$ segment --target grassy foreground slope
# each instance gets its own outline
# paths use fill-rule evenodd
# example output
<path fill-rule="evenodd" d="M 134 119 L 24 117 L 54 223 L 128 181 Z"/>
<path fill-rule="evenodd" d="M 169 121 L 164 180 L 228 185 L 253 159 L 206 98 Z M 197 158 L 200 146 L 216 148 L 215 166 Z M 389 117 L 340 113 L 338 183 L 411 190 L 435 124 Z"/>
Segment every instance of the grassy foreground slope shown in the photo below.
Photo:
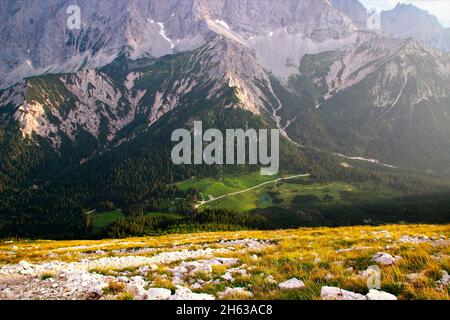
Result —
<path fill-rule="evenodd" d="M 33 299 L 144 299 L 157 292 L 161 293 L 160 298 L 182 298 L 185 293 L 197 298 L 236 299 L 321 299 L 321 292 L 324 287 L 336 287 L 365 295 L 368 291 L 366 270 L 371 266 L 378 266 L 381 271 L 381 290 L 394 295 L 399 299 L 449 299 L 448 278 L 445 282 L 445 273 L 450 271 L 450 225 L 387 225 L 378 227 L 308 228 L 278 231 L 254 231 L 205 233 L 113 240 L 83 241 L 47 241 L 1 242 L 0 247 L 0 299 L 28 298 Z M 304 288 L 282 290 L 278 284 L 294 278 L 304 281 Z M 379 252 L 391 255 L 396 261 L 385 265 L 372 259 Z"/>

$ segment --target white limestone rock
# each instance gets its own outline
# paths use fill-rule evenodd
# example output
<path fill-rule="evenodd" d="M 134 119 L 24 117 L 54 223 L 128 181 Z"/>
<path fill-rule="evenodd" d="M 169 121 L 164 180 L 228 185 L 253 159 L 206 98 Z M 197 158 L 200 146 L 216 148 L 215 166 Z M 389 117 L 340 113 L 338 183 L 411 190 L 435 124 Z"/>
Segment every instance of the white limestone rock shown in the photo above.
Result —
<path fill-rule="evenodd" d="M 201 284 L 198 282 L 195 283 L 191 285 L 191 289 L 196 290 L 200 289 L 202 288 L 202 284 Z"/>
<path fill-rule="evenodd" d="M 169 300 L 215 300 L 215 298 L 213 295 L 200 293 L 194 293 L 189 289 L 181 286 L 177 286 L 177 288 L 175 294 L 170 297 Z"/>
<path fill-rule="evenodd" d="M 136 300 L 142 300 L 144 297 L 146 291 L 144 287 L 140 285 L 134 284 L 130 284 L 126 286 L 125 290 L 129 293 L 133 295 Z"/>
<path fill-rule="evenodd" d="M 430 242 L 430 239 L 426 236 L 423 235 L 415 236 L 404 235 L 400 237 L 399 242 L 406 243 L 417 244 Z"/>
<path fill-rule="evenodd" d="M 146 276 L 149 272 L 154 271 L 158 269 L 158 266 L 154 264 L 149 265 L 141 266 L 138 270 L 138 271 L 141 275 Z"/>
<path fill-rule="evenodd" d="M 436 284 L 441 285 L 448 286 L 450 282 L 450 276 L 447 271 L 443 270 L 441 270 L 442 278 L 436 282 L 438 283 Z"/>
<path fill-rule="evenodd" d="M 169 289 L 159 288 L 150 288 L 150 289 L 146 291 L 144 295 L 146 301 L 147 300 L 168 300 L 171 296 L 172 294 L 170 290 Z"/>
<path fill-rule="evenodd" d="M 130 278 L 131 283 L 134 284 L 141 286 L 146 286 L 147 284 L 147 282 L 140 276 L 135 276 Z"/>
<path fill-rule="evenodd" d="M 279 288 L 283 290 L 296 289 L 301 289 L 305 288 L 305 286 L 304 282 L 298 279 L 294 278 L 289 280 L 288 280 L 279 284 Z"/>
<path fill-rule="evenodd" d="M 226 272 L 221 278 L 224 280 L 232 282 L 236 281 L 235 280 L 233 276 L 230 272 Z"/>
<path fill-rule="evenodd" d="M 387 253 L 379 252 L 372 257 L 372 261 L 384 266 L 388 266 L 393 264 L 397 262 L 397 261 L 402 258 L 397 256 L 395 257 Z"/>
<path fill-rule="evenodd" d="M 367 300 L 397 300 L 397 298 L 396 296 L 386 292 L 377 290 L 375 289 L 371 289 L 367 295 L 366 294 Z"/>
<path fill-rule="evenodd" d="M 333 287 L 325 286 L 321 288 L 321 296 L 322 300 L 367 300 L 367 297 L 361 294 L 341 289 L 337 287 Z"/>
<path fill-rule="evenodd" d="M 199 272 L 212 273 L 212 266 L 230 266 L 234 265 L 238 263 L 238 259 L 232 258 L 213 258 L 215 259 L 184 262 L 179 266 L 171 269 L 171 271 L 174 277 L 182 277 L 188 275 L 192 276 Z"/>
<path fill-rule="evenodd" d="M 118 278 L 117 276 L 117 281 L 123 283 L 129 283 L 130 281 L 131 280 L 127 277 L 123 276 L 119 276 Z"/>

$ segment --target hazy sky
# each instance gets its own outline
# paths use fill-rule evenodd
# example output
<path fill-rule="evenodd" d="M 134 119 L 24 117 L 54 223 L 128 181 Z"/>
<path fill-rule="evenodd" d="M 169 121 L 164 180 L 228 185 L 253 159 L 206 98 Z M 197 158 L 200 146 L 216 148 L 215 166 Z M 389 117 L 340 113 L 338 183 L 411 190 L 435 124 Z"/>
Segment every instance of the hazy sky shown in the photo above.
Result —
<path fill-rule="evenodd" d="M 450 27 L 450 0 L 360 0 L 367 8 L 376 7 L 382 10 L 386 10 L 394 8 L 397 3 L 410 3 L 422 9 L 427 10 L 431 14 L 435 15 L 441 22 L 445 27 Z"/>

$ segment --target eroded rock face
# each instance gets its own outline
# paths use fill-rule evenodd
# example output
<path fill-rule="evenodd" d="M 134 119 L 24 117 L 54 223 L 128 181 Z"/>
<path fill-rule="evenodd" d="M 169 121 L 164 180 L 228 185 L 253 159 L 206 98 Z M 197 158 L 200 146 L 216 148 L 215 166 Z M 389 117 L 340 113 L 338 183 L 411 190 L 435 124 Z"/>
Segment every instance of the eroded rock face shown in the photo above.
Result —
<path fill-rule="evenodd" d="M 47 140 L 57 149 L 65 141 L 75 142 L 80 134 L 87 132 L 97 140 L 100 146 L 120 144 L 131 137 L 116 141 L 117 133 L 138 119 L 145 118 L 151 126 L 164 115 L 178 107 L 194 87 L 214 85 L 209 91 L 207 99 L 212 101 L 226 88 L 233 88 L 238 101 L 223 107 L 239 107 L 258 115 L 267 112 L 271 114 L 279 127 L 284 130 L 276 113 L 282 106 L 273 106 L 274 110 L 264 110 L 266 101 L 270 100 L 255 83 L 255 79 L 269 86 L 263 91 L 273 94 L 266 68 L 284 77 L 296 71 L 301 57 L 306 53 L 313 53 L 339 48 L 347 43 L 354 30 L 352 22 L 326 0 L 285 1 L 275 3 L 269 0 L 255 2 L 250 0 L 235 1 L 229 0 L 176 0 L 143 2 L 138 0 L 126 0 L 114 5 L 84 0 L 77 3 L 81 7 L 82 30 L 67 30 L 64 23 L 69 0 L 57 0 L 48 6 L 36 1 L 29 5 L 10 2 L 0 4 L 4 27 L 0 37 L 3 45 L 0 49 L 0 86 L 5 88 L 27 77 L 45 73 L 62 74 L 39 83 L 27 80 L 0 92 L 0 108 L 6 106 L 14 112 L 0 115 L 0 122 L 17 121 L 24 137 L 32 138 L 35 134 Z M 139 58 L 157 57 L 198 48 L 206 48 L 189 58 L 189 70 L 180 70 L 181 77 L 164 82 L 151 89 L 148 85 L 138 86 L 143 73 L 132 70 L 119 80 L 100 71 L 98 67 L 110 65 L 119 55 L 134 61 Z M 193 66 L 201 66 L 198 75 L 192 75 Z M 199 78 L 204 79 L 205 83 L 199 83 Z M 49 91 L 47 86 L 58 89 Z M 88 159 L 76 159 L 83 163 Z M 33 17 L 29 21 L 23 17 Z"/>
<path fill-rule="evenodd" d="M 367 9 L 357 0 L 331 0 L 331 3 L 339 10 L 350 18 L 356 26 L 362 29 L 366 29 L 367 25 L 368 13 Z"/>
<path fill-rule="evenodd" d="M 177 108 L 189 99 L 189 95 L 196 94 L 202 97 L 204 89 L 208 91 L 205 100 L 195 101 L 196 105 L 217 99 L 223 94 L 223 90 L 232 88 L 237 99 L 229 102 L 223 108 L 240 108 L 251 112 L 256 115 L 264 113 L 266 96 L 261 87 L 255 84 L 256 78 L 268 86 L 266 93 L 271 91 L 269 75 L 248 47 L 226 37 L 211 37 L 202 50 L 190 52 L 183 56 L 186 62 L 177 74 L 173 74 L 171 79 L 162 78 L 149 85 L 147 80 L 153 77 L 153 71 L 162 72 L 157 65 L 149 70 L 145 64 L 136 70 L 120 76 L 101 70 L 88 69 L 68 74 L 64 74 L 37 80 L 29 79 L 12 87 L 4 92 L 0 91 L 0 109 L 8 107 L 8 112 L 0 112 L 0 123 L 16 122 L 24 138 L 33 138 L 34 134 L 47 140 L 54 148 L 59 149 L 63 142 L 74 143 L 80 135 L 86 132 L 98 141 L 99 146 L 111 145 L 115 146 L 132 137 L 126 136 L 120 141 L 116 141 L 117 134 L 137 119 L 146 119 L 148 126 L 155 124 L 161 117 Z M 271 115 L 274 110 L 266 110 Z"/>

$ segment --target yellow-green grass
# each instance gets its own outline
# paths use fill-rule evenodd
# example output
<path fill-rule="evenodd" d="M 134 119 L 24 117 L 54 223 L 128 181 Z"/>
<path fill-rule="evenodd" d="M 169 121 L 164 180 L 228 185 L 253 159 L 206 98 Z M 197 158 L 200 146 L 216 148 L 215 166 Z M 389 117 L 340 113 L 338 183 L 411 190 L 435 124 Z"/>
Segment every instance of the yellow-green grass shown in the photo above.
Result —
<path fill-rule="evenodd" d="M 322 201 L 326 195 L 330 196 L 336 201 L 341 200 L 341 192 L 347 192 L 352 193 L 358 191 L 358 188 L 349 184 L 337 182 L 329 183 L 305 183 L 309 178 L 302 178 L 301 180 L 285 181 L 269 184 L 247 192 L 234 195 L 206 204 L 203 208 L 225 208 L 242 212 L 252 210 L 257 208 L 261 209 L 270 207 L 274 205 L 272 199 L 268 192 L 274 191 L 278 192 L 281 202 L 275 205 L 285 207 L 290 206 L 293 199 L 298 195 L 312 195 L 317 197 Z"/>
<path fill-rule="evenodd" d="M 124 214 L 118 210 L 117 210 L 112 211 L 99 213 L 93 215 L 92 223 L 92 227 L 95 229 L 101 229 L 105 228 L 112 223 L 122 217 L 124 217 Z"/>
<path fill-rule="evenodd" d="M 450 299 L 448 288 L 441 288 L 436 284 L 442 269 L 450 273 L 450 248 L 448 244 L 450 225 L 388 225 L 376 227 L 364 226 L 332 228 L 304 228 L 292 230 L 263 231 L 221 232 L 204 233 L 185 235 L 167 235 L 155 237 L 133 238 L 118 240 L 76 241 L 37 241 L 1 242 L 0 247 L 0 264 L 16 263 L 23 259 L 35 263 L 50 260 L 48 253 L 59 254 L 71 253 L 72 260 L 78 260 L 77 254 L 98 249 L 106 250 L 146 247 L 154 247 L 161 251 L 179 250 L 180 246 L 191 249 L 206 243 L 212 248 L 218 246 L 217 241 L 250 238 L 269 240 L 274 244 L 260 251 L 238 251 L 220 254 L 224 257 L 237 257 L 241 263 L 252 267 L 249 270 L 250 276 L 237 276 L 234 283 L 223 282 L 219 285 L 209 285 L 195 291 L 216 294 L 228 287 L 245 287 L 254 294 L 253 299 L 320 299 L 321 286 L 335 286 L 348 290 L 365 294 L 368 290 L 366 281 L 357 274 L 375 263 L 370 258 L 379 251 L 403 257 L 392 266 L 381 266 L 381 290 L 394 294 L 400 299 Z M 306 289 L 284 291 L 279 289 L 276 283 L 272 283 L 266 278 L 270 274 L 278 283 L 295 277 L 305 282 Z M 398 242 L 402 235 L 423 235 L 437 239 L 443 236 L 446 241 L 417 244 Z M 212 276 L 218 278 L 226 271 L 222 268 L 214 268 Z M 171 287 L 169 281 L 162 279 L 157 281 L 163 287 Z M 420 274 L 416 280 L 407 280 L 407 274 Z M 339 253 L 336 251 L 353 247 L 357 249 Z M 390 237 L 379 231 L 389 231 Z M 51 259 L 60 260 L 59 256 Z M 165 267 L 160 267 L 162 273 Z M 259 258 L 254 258 L 255 253 Z"/>
<path fill-rule="evenodd" d="M 276 189 L 280 194 L 280 198 L 286 203 L 291 203 L 295 196 L 300 195 L 304 196 L 309 195 L 315 196 L 322 200 L 327 195 L 331 196 L 335 200 L 341 200 L 341 192 L 346 192 L 351 193 L 356 192 L 358 188 L 349 184 L 340 182 L 322 183 L 300 184 L 295 183 L 290 181 L 286 181 L 278 185 Z"/>
<path fill-rule="evenodd" d="M 225 176 L 222 180 L 214 178 L 206 178 L 198 180 L 194 178 L 178 183 L 177 186 L 182 190 L 186 190 L 193 188 L 197 190 L 203 194 L 205 198 L 211 195 L 216 197 L 253 187 L 262 183 L 277 179 L 279 176 L 263 176 L 258 173 L 252 173 L 236 176 Z"/>
<path fill-rule="evenodd" d="M 238 211 L 241 212 L 249 211 L 258 208 L 266 208 L 272 206 L 272 199 L 268 194 L 269 188 L 265 187 L 260 188 L 262 189 L 255 189 L 248 192 L 230 196 L 207 204 L 201 209 L 210 208 L 220 208 Z"/>

